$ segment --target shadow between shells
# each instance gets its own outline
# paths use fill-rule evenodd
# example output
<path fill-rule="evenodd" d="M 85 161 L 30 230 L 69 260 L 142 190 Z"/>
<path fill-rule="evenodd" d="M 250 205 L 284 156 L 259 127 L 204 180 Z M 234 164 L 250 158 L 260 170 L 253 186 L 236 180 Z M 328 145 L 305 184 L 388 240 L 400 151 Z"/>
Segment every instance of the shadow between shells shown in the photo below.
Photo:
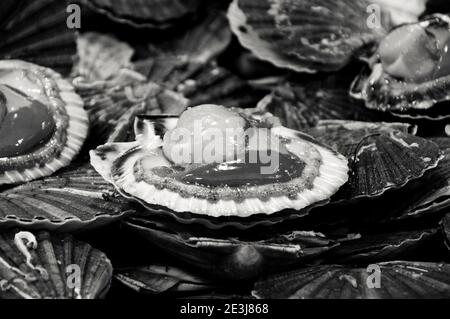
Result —
<path fill-rule="evenodd" d="M 201 298 L 450 298 L 450 140 L 448 136 L 450 59 L 446 53 L 450 44 L 450 18 L 446 5 L 436 1 L 373 1 L 381 7 L 376 26 L 367 25 L 367 2 L 311 0 L 156 1 L 80 0 L 82 28 L 67 28 L 67 1 L 2 0 L 0 7 L 0 231 L 0 298 L 44 299 L 149 298 L 155 296 Z M 234 152 L 215 150 L 222 158 L 211 163 L 177 159 L 168 151 L 192 147 L 169 139 L 179 129 L 190 129 L 197 119 L 210 128 L 246 128 L 252 133 L 242 143 L 233 139 Z M 270 131 L 264 142 L 278 141 L 279 146 L 264 146 L 281 157 L 276 173 L 261 174 L 261 162 L 250 163 L 232 157 L 262 150 L 251 143 L 263 131 Z M 78 268 L 81 280 L 71 285 L 67 269 Z M 371 269 L 379 270 L 378 287 L 369 286 Z"/>

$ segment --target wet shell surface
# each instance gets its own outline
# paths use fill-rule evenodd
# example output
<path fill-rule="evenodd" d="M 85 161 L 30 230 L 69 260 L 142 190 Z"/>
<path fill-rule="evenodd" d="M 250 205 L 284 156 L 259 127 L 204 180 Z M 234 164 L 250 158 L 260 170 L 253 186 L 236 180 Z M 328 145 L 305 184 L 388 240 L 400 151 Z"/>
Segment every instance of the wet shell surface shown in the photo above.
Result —
<path fill-rule="evenodd" d="M 73 86 L 53 70 L 18 60 L 1 60 L 0 65 L 0 83 L 9 96 L 14 93 L 20 99 L 28 101 L 30 112 L 36 112 L 40 117 L 48 113 L 49 120 L 42 122 L 42 127 L 46 123 L 54 122 L 54 128 L 48 136 L 42 139 L 39 143 L 33 142 L 34 148 L 28 148 L 21 149 L 23 140 L 16 144 L 16 151 L 0 158 L 0 185 L 7 184 L 16 184 L 25 182 L 50 175 L 62 168 L 68 166 L 80 150 L 87 136 L 89 123 L 87 114 L 83 108 L 83 101 L 75 92 Z M 22 118 L 27 119 L 27 114 L 19 115 L 22 105 L 14 105 L 15 99 L 6 99 L 5 108 L 8 113 L 0 126 L 11 127 L 10 134 L 20 134 L 21 130 L 28 130 L 31 124 L 19 124 Z M 37 132 L 32 131 L 33 136 L 40 133 L 41 123 L 35 124 Z M 10 144 L 9 135 L 4 137 L 6 141 L 4 145 Z M 8 120 L 8 114 L 13 114 L 14 121 Z M 32 118 L 27 123 L 32 122 Z"/>
<path fill-rule="evenodd" d="M 124 285 L 140 293 L 154 294 L 173 293 L 199 292 L 210 291 L 214 286 L 211 280 L 206 279 L 196 274 L 192 274 L 182 269 L 166 265 L 149 265 L 139 267 L 120 269 L 116 270 L 115 278 Z"/>
<path fill-rule="evenodd" d="M 2 35 L 2 40 L 0 44 L 0 59 L 21 59 L 51 68 L 64 75 L 68 75 L 71 70 L 76 50 L 75 30 L 67 28 L 68 15 L 66 11 L 70 2 L 65 0 L 42 0 L 38 1 L 28 0 L 2 0 L 0 7 L 0 32 Z"/>
<path fill-rule="evenodd" d="M 311 183 L 311 189 L 304 189 L 290 197 L 283 191 L 282 195 L 267 196 L 263 199 L 254 195 L 243 197 L 243 189 L 234 187 L 223 186 L 211 188 L 197 185 L 192 189 L 202 192 L 206 189 L 228 193 L 227 198 L 221 197 L 212 200 L 197 193 L 186 196 L 183 192 L 190 192 L 190 185 L 178 182 L 174 180 L 177 190 L 168 188 L 157 189 L 154 185 L 137 173 L 136 169 L 149 154 L 159 154 L 152 163 L 162 163 L 161 165 L 170 165 L 162 154 L 161 137 L 155 135 L 154 124 L 146 119 L 142 124 L 137 123 L 136 130 L 137 142 L 114 144 L 107 144 L 91 152 L 91 163 L 106 180 L 114 184 L 121 193 L 151 205 L 163 206 L 180 213 L 188 212 L 202 216 L 217 217 L 248 217 L 258 215 L 264 215 L 268 216 L 285 209 L 301 210 L 311 205 L 326 201 L 347 180 L 347 162 L 342 156 L 318 144 L 310 137 L 299 132 L 290 130 L 280 126 L 272 128 L 270 132 L 277 138 L 281 138 L 292 147 L 296 145 L 302 145 L 302 149 L 309 149 L 315 154 L 320 154 L 320 166 L 307 166 L 308 169 L 317 170 L 314 179 Z M 260 185 L 248 189 L 249 194 L 256 194 L 261 190 Z M 299 178 L 291 179 L 290 183 L 301 183 Z M 273 187 L 282 187 L 286 186 L 274 183 Z M 140 169 L 140 173 L 147 174 L 145 170 Z M 169 185 L 172 179 L 168 178 Z"/>
<path fill-rule="evenodd" d="M 70 170 L 42 180 L 29 183 L 25 185 L 10 189 L 0 193 L 0 228 L 42 229 L 69 232 L 83 231 L 104 226 L 120 219 L 133 212 L 132 207 L 121 197 L 115 191 L 113 187 L 100 176 L 90 167 L 82 167 Z"/>
<path fill-rule="evenodd" d="M 423 30 L 424 34 L 428 34 L 429 38 L 422 37 L 410 43 L 405 42 L 402 46 L 418 46 L 408 50 L 412 53 L 401 52 L 388 54 L 401 54 L 398 59 L 409 72 L 408 77 L 418 77 L 420 73 L 425 72 L 417 68 L 418 65 L 425 65 L 431 63 L 443 63 L 442 66 L 437 66 L 438 71 L 429 76 L 415 79 L 403 78 L 393 72 L 395 64 L 387 66 L 387 62 L 380 60 L 380 50 L 385 50 L 382 44 L 377 52 L 370 62 L 370 67 L 362 72 L 360 76 L 355 79 L 350 92 L 353 97 L 365 101 L 366 108 L 391 112 L 400 117 L 425 118 L 430 119 L 443 116 L 442 110 L 434 110 L 434 106 L 442 102 L 450 101 L 449 89 L 450 75 L 443 73 L 446 68 L 446 43 L 436 40 L 438 48 L 433 48 L 434 44 L 420 44 L 420 41 L 430 41 L 436 37 L 430 30 L 438 30 L 450 37 L 450 17 L 443 15 L 435 15 L 416 24 L 410 24 L 403 27 L 406 31 L 404 38 L 420 37 L 413 34 L 413 30 Z M 426 60 L 428 52 L 422 52 L 420 45 L 429 46 L 434 50 L 432 54 L 441 57 L 442 61 Z M 400 33 L 402 29 L 393 29 L 392 34 Z M 421 57 L 425 61 L 418 61 Z M 396 69 L 395 73 L 401 73 Z M 386 56 L 386 60 L 391 59 Z"/>
<path fill-rule="evenodd" d="M 374 265 L 370 268 L 352 268 L 348 266 L 328 265 L 311 267 L 273 276 L 262 280 L 255 284 L 253 295 L 259 298 L 282 299 L 311 299 L 315 298 L 322 299 L 371 299 L 442 298 L 450 298 L 450 265 L 446 264 L 419 262 L 393 261 Z M 377 271 L 380 276 L 380 281 L 376 281 L 372 275 Z"/>
<path fill-rule="evenodd" d="M 310 261 L 333 248 L 337 243 L 327 238 L 322 234 L 309 231 L 292 231 L 284 234 L 270 233 L 251 236 L 251 232 L 246 234 L 248 238 L 243 238 L 237 234 L 227 236 L 226 232 L 222 235 L 211 237 L 209 229 L 203 227 L 193 226 L 188 230 L 184 225 L 157 218 L 147 218 L 144 213 L 139 216 L 128 218 L 125 222 L 126 227 L 167 252 L 181 261 L 217 278 L 238 280 L 252 278 L 265 273 L 281 270 L 294 265 Z"/>
<path fill-rule="evenodd" d="M 131 26 L 137 28 L 147 28 L 164 29 L 182 21 L 187 16 L 192 15 L 197 9 L 201 2 L 201 0 L 184 1 L 180 0 L 149 0 L 145 1 L 141 0 L 133 0 L 129 1 L 123 0 L 82 0 L 81 2 L 95 11 L 106 16 L 113 21 Z"/>
<path fill-rule="evenodd" d="M 337 199 L 352 199 L 379 196 L 389 189 L 400 188 L 410 181 L 422 177 L 425 172 L 436 167 L 443 156 L 438 146 L 429 140 L 411 135 L 411 126 L 397 123 L 371 123 L 351 121 L 330 121 L 321 121 L 310 133 L 323 143 L 328 145 L 348 157 L 350 170 L 349 182 L 336 195 Z"/>
<path fill-rule="evenodd" d="M 279 67 L 286 68 L 299 72 L 336 71 L 347 65 L 356 53 L 364 47 L 376 41 L 386 33 L 383 20 L 377 28 L 369 28 L 366 19 L 366 11 L 369 4 L 364 1 L 330 1 L 312 0 L 295 2 L 286 0 L 235 0 L 230 6 L 228 13 L 231 28 L 243 46 L 251 51 L 259 58 L 270 62 Z"/>
<path fill-rule="evenodd" d="M 109 288 L 112 275 L 112 267 L 110 262 L 104 254 L 87 244 L 78 241 L 69 235 L 57 235 L 45 232 L 13 232 L 0 234 L 0 299 L 94 299 L 104 297 Z M 79 279 L 73 280 L 78 270 Z"/>

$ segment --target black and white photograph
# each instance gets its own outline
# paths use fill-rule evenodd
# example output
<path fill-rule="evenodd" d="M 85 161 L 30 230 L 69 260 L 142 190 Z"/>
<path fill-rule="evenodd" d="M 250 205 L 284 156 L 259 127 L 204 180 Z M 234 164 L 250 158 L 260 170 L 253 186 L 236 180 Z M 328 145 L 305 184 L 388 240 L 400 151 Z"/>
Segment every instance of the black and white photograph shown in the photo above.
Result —
<path fill-rule="evenodd" d="M 107 301 L 139 300 L 149 307 L 164 298 L 173 318 L 270 318 L 278 312 L 274 299 L 295 299 L 286 305 L 301 308 L 302 299 L 450 299 L 450 0 L 0 0 L 0 299 L 100 299 Z"/>

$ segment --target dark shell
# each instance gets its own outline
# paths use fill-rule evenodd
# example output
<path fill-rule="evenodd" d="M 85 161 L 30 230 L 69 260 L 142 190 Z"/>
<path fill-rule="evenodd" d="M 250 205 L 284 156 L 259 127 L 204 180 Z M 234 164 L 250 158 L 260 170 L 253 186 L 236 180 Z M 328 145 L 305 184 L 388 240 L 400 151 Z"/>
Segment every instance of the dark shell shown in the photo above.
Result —
<path fill-rule="evenodd" d="M 28 0 L 2 0 L 0 6 L 0 32 L 1 36 L 0 49 L 0 59 L 19 59 L 31 62 L 51 68 L 64 75 L 68 75 L 71 70 L 76 50 L 75 30 L 68 29 L 67 22 L 68 15 L 66 11 L 70 2 L 65 0 L 42 0 L 38 1 Z"/>
<path fill-rule="evenodd" d="M 126 200 L 118 196 L 113 187 L 108 183 L 90 167 L 82 167 L 78 169 L 73 169 L 45 179 L 29 183 L 25 185 L 10 189 L 0 193 L 0 229 L 19 227 L 29 229 L 43 229 L 70 232 L 97 228 L 116 221 L 133 212 L 131 207 Z"/>
<path fill-rule="evenodd" d="M 406 231 L 395 233 L 362 234 L 360 238 L 341 242 L 339 246 L 327 253 L 325 259 L 330 262 L 342 264 L 364 264 L 385 261 L 402 259 L 410 256 L 419 249 L 426 246 L 436 234 L 436 230 L 419 230 L 417 231 Z"/>
<path fill-rule="evenodd" d="M 396 210 L 401 213 L 395 216 L 396 219 L 403 219 L 428 215 L 441 212 L 450 207 L 450 189 L 449 185 L 450 175 L 450 149 L 443 147 L 443 143 L 438 140 L 432 140 L 443 149 L 444 157 L 439 163 L 436 168 L 426 172 L 422 178 L 409 184 L 405 189 L 396 194 L 389 195 L 398 198 L 404 198 L 404 200 L 398 202 L 399 209 Z M 385 201 L 390 201 L 387 197 Z"/>
<path fill-rule="evenodd" d="M 349 97 L 348 92 L 351 80 L 343 72 L 336 76 L 334 75 L 330 76 L 308 77 L 301 81 L 291 80 L 277 86 L 270 95 L 266 96 L 257 107 L 262 111 L 269 112 L 280 118 L 283 125 L 292 129 L 300 130 L 304 130 L 314 126 L 321 120 L 327 120 L 331 119 L 340 120 L 377 121 L 381 120 L 381 116 L 376 112 L 366 109 L 362 103 Z"/>
<path fill-rule="evenodd" d="M 397 116 L 402 116 L 407 117 L 409 112 L 412 111 L 411 117 L 416 118 L 441 118 L 448 114 L 448 111 L 443 114 L 442 110 L 433 110 L 433 107 L 438 103 L 450 100 L 450 76 L 446 76 L 419 83 L 411 83 L 394 78 L 384 71 L 376 56 L 372 58 L 371 69 L 365 69 L 355 80 L 351 88 L 350 93 L 354 98 L 364 100 L 367 108 L 372 109 L 392 112 Z M 440 15 L 436 15 L 418 23 L 426 28 L 431 26 L 449 29 L 450 25 L 450 20 L 448 16 Z"/>
<path fill-rule="evenodd" d="M 150 265 L 135 268 L 117 269 L 114 277 L 124 285 L 140 293 L 156 294 L 169 293 L 200 292 L 211 291 L 215 284 L 210 280 L 204 278 L 197 274 L 193 274 L 179 268 L 166 265 Z"/>
<path fill-rule="evenodd" d="M 441 227 L 445 236 L 446 242 L 446 244 L 450 251 L 450 214 L 447 214 L 441 222 Z"/>
<path fill-rule="evenodd" d="M 124 224 L 130 229 L 177 258 L 203 272 L 220 278 L 238 280 L 252 278 L 261 274 L 285 268 L 289 266 L 310 260 L 322 254 L 337 244 L 318 233 L 296 231 L 282 235 L 278 234 L 267 234 L 257 235 L 258 239 L 252 239 L 237 235 L 228 235 L 224 233 L 223 237 L 217 237 L 218 231 L 215 238 L 211 238 L 211 231 L 201 226 L 191 225 L 189 230 L 181 224 L 168 222 L 164 220 L 154 218 L 150 220 L 142 215 L 144 217 L 131 217 Z"/>
<path fill-rule="evenodd" d="M 183 21 L 186 17 L 195 13 L 202 0 L 192 0 L 188 1 L 178 0 L 102 0 L 80 0 L 80 2 L 95 11 L 106 16 L 113 21 L 123 24 L 129 25 L 135 28 L 147 28 L 164 29 Z"/>
<path fill-rule="evenodd" d="M 379 196 L 389 189 L 394 189 L 402 187 L 412 180 L 422 177 L 425 172 L 436 167 L 443 156 L 437 145 L 429 140 L 411 135 L 411 127 L 403 124 L 371 123 L 344 121 L 323 121 L 309 133 L 315 137 L 321 142 L 332 147 L 339 152 L 345 155 L 349 160 L 350 174 L 349 181 L 338 193 L 335 197 L 336 200 Z"/>
<path fill-rule="evenodd" d="M 231 4 L 228 14 L 231 27 L 243 46 L 249 49 L 259 58 L 270 62 L 279 67 L 287 68 L 300 72 L 335 71 L 347 65 L 357 52 L 363 48 L 372 44 L 385 34 L 389 26 L 384 20 L 379 28 L 369 28 L 367 21 L 367 8 L 370 2 L 345 0 L 341 1 L 324 1 L 318 0 L 296 1 L 242 0 L 236 0 Z"/>
<path fill-rule="evenodd" d="M 372 265 L 372 268 L 352 268 L 348 266 L 330 265 L 318 266 L 297 270 L 287 273 L 272 276 L 256 283 L 254 288 L 253 295 L 259 298 L 282 299 L 290 298 L 301 299 L 400 299 L 411 298 L 415 299 L 442 298 L 450 298 L 450 265 L 433 263 L 419 262 L 395 261 Z M 380 273 L 380 288 L 375 288 L 377 283 L 371 276 Z"/>
<path fill-rule="evenodd" d="M 112 267 L 110 262 L 104 254 L 87 244 L 78 241 L 69 235 L 57 235 L 44 232 L 40 232 L 33 234 L 24 232 L 18 233 L 3 233 L 0 237 L 0 299 L 92 299 L 104 297 L 109 288 L 112 275 Z M 75 278 L 77 266 L 80 271 L 79 283 Z"/>
<path fill-rule="evenodd" d="M 197 26 L 169 42 L 157 44 L 150 44 L 145 59 L 135 62 L 135 70 L 146 76 L 149 80 L 159 84 L 168 89 L 179 93 L 189 100 L 189 106 L 212 103 L 227 106 L 254 107 L 263 94 L 252 87 L 249 83 L 222 67 L 218 66 L 215 60 L 228 46 L 231 36 L 228 26 L 228 22 L 222 14 L 213 13 Z"/>

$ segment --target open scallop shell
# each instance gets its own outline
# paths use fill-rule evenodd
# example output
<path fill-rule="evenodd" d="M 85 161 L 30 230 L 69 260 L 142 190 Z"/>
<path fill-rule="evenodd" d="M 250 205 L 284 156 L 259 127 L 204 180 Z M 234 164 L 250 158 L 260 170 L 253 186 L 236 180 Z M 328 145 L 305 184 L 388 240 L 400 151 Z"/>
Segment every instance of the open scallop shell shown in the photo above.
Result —
<path fill-rule="evenodd" d="M 70 2 L 65 0 L 42 0 L 38 1 L 28 0 L 2 0 L 0 7 L 0 31 L 2 38 L 0 45 L 0 59 L 21 59 L 54 69 L 64 75 L 68 75 L 72 67 L 74 57 L 76 53 L 75 30 L 68 28 L 67 23 L 68 14 L 67 9 Z"/>
<path fill-rule="evenodd" d="M 62 129 L 66 130 L 67 140 L 62 150 L 58 156 L 49 161 L 43 166 L 37 166 L 33 168 L 18 170 L 0 171 L 0 185 L 5 184 L 14 184 L 26 182 L 50 175 L 62 168 L 68 166 L 80 150 L 87 136 L 88 132 L 89 122 L 87 114 L 83 108 L 83 100 L 76 94 L 72 85 L 61 77 L 61 75 L 50 69 L 38 66 L 27 62 L 12 60 L 2 60 L 0 63 L 0 69 L 4 68 L 8 68 L 12 66 L 41 72 L 50 78 L 54 81 L 60 98 L 66 104 L 64 106 L 68 116 L 68 126 Z"/>
<path fill-rule="evenodd" d="M 112 276 L 112 266 L 107 257 L 101 252 L 84 243 L 78 241 L 69 235 L 57 235 L 45 232 L 37 232 L 33 234 L 28 232 L 12 232 L 0 234 L 0 299 L 92 299 L 104 297 L 108 290 Z"/>
<path fill-rule="evenodd" d="M 267 96 L 259 103 L 258 108 L 261 112 L 269 112 L 281 119 L 283 125 L 292 129 L 300 130 L 304 130 L 314 126 L 321 120 L 346 120 L 375 121 L 380 120 L 380 115 L 376 112 L 367 109 L 356 100 L 350 98 L 348 94 L 350 84 L 344 71 L 336 75 L 328 76 L 308 77 L 299 81 L 293 79 L 279 85 Z"/>
<path fill-rule="evenodd" d="M 193 15 L 200 5 L 201 0 L 184 1 L 180 0 L 130 0 L 81 0 L 80 2 L 96 12 L 106 16 L 113 21 L 136 28 L 165 29 L 183 21 L 189 16 Z"/>
<path fill-rule="evenodd" d="M 336 194 L 336 199 L 352 199 L 379 196 L 389 189 L 400 188 L 410 181 L 422 177 L 425 172 L 436 167 L 443 156 L 437 145 L 431 141 L 408 133 L 412 129 L 409 125 L 390 123 L 371 123 L 348 121 L 330 121 L 321 122 L 309 132 L 323 143 L 329 145 L 349 158 L 351 171 L 348 183 Z"/>
<path fill-rule="evenodd" d="M 229 235 L 223 234 L 212 237 L 209 229 L 197 226 L 190 227 L 189 231 L 184 225 L 157 218 L 147 218 L 143 213 L 142 217 L 138 216 L 129 218 L 125 223 L 126 227 L 142 236 L 151 243 L 159 247 L 178 259 L 202 272 L 223 279 L 239 280 L 253 278 L 261 274 L 283 269 L 293 265 L 310 261 L 324 253 L 337 244 L 321 234 L 312 232 L 292 231 L 285 234 L 274 234 L 267 232 L 263 235 L 248 232 L 237 238 L 238 234 Z"/>
<path fill-rule="evenodd" d="M 159 190 L 154 186 L 143 181 L 137 181 L 133 167 L 148 150 L 160 148 L 160 137 L 155 135 L 152 129 L 143 132 L 136 132 L 137 142 L 114 144 L 107 144 L 91 152 L 91 163 L 104 178 L 114 184 L 117 189 L 127 196 L 149 204 L 163 206 L 180 213 L 189 212 L 202 216 L 215 217 L 239 217 L 244 218 L 257 215 L 265 215 L 269 216 L 285 209 L 292 209 L 299 210 L 304 209 L 311 205 L 326 201 L 347 181 L 347 161 L 339 154 L 319 144 L 312 138 L 299 132 L 280 127 L 271 128 L 272 133 L 293 143 L 306 143 L 317 150 L 322 157 L 322 163 L 319 168 L 319 174 L 313 182 L 313 189 L 303 191 L 296 199 L 291 199 L 287 196 L 273 197 L 265 201 L 255 198 L 246 199 L 238 202 L 231 200 L 219 200 L 215 202 L 193 197 L 185 198 L 178 193 L 167 189 Z M 153 127 L 151 121 L 148 126 Z"/>
<path fill-rule="evenodd" d="M 375 42 L 386 33 L 383 20 L 377 28 L 370 28 L 367 23 L 367 8 L 370 2 L 362 1 L 327 1 L 313 0 L 292 2 L 291 1 L 247 0 L 234 0 L 230 6 L 228 16 L 232 30 L 237 36 L 242 45 L 253 52 L 259 58 L 270 62 L 279 67 L 286 68 L 299 72 L 335 71 L 347 65 L 356 53 L 362 48 Z"/>
<path fill-rule="evenodd" d="M 4 191 L 0 195 L 0 228 L 44 229 L 71 232 L 97 228 L 116 221 L 133 212 L 132 208 L 124 199 L 117 195 L 113 187 L 100 176 L 91 167 L 81 167 L 64 172 L 55 176 Z"/>
<path fill-rule="evenodd" d="M 259 298 L 282 299 L 311 299 L 315 298 L 326 299 L 402 299 L 409 298 L 416 299 L 441 298 L 448 299 L 450 295 L 450 265 L 434 263 L 399 261 L 374 264 L 370 267 L 353 268 L 349 266 L 327 265 L 301 269 L 286 273 L 272 276 L 256 283 L 252 294 Z M 374 274 L 380 275 L 380 281 L 375 280 Z"/>
<path fill-rule="evenodd" d="M 372 109 L 392 112 L 398 116 L 407 116 L 409 111 L 412 111 L 414 117 L 418 117 L 427 118 L 426 110 L 432 112 L 434 106 L 440 102 L 450 101 L 450 96 L 449 92 L 450 86 L 449 76 L 445 76 L 420 83 L 412 83 L 394 78 L 385 72 L 382 65 L 375 56 L 372 59 L 370 69 L 365 69 L 360 76 L 356 78 L 351 88 L 350 93 L 354 98 L 364 100 L 367 108 Z M 443 15 L 435 15 L 427 19 L 418 23 L 424 28 L 432 26 L 450 29 L 450 17 Z M 435 117 L 436 115 L 430 114 L 428 117 Z"/>

